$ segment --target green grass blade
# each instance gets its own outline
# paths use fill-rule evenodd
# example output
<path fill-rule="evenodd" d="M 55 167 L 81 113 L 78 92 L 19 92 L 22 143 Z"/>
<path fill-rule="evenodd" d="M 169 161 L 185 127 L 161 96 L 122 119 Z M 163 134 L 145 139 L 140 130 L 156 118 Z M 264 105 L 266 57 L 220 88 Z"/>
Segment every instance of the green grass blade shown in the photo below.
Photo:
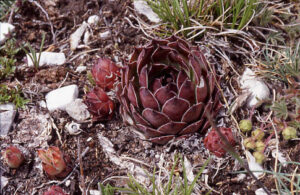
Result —
<path fill-rule="evenodd" d="M 182 0 L 183 4 L 183 8 L 186 20 L 186 27 L 189 27 L 190 25 L 190 21 L 189 16 L 190 18 L 189 8 L 187 4 L 187 0 Z"/>
<path fill-rule="evenodd" d="M 189 191 L 188 189 L 188 194 L 191 194 L 195 184 L 196 184 L 197 181 L 200 176 L 203 172 L 206 167 L 210 161 L 210 157 L 209 159 L 207 159 L 196 176 L 195 177 L 191 185 L 190 186 Z"/>
<path fill-rule="evenodd" d="M 178 156 L 176 154 L 175 156 L 175 161 L 172 167 L 170 175 L 169 181 L 167 185 L 166 195 L 168 195 L 170 193 L 172 181 L 174 173 L 175 168 L 177 165 L 178 160 Z"/>
<path fill-rule="evenodd" d="M 182 165 L 183 169 L 183 173 L 184 185 L 184 194 L 187 195 L 189 194 L 187 193 L 188 191 L 188 184 L 187 179 L 186 168 L 185 167 L 183 158 L 181 156 Z"/>

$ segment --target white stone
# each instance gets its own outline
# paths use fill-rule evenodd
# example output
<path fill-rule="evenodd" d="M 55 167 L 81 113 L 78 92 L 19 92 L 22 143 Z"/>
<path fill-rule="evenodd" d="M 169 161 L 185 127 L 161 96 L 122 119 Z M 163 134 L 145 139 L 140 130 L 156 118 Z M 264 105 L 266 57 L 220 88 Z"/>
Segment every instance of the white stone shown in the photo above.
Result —
<path fill-rule="evenodd" d="M 90 190 L 90 195 L 102 195 L 102 193 L 100 191 L 96 190 Z"/>
<path fill-rule="evenodd" d="M 144 15 L 152 22 L 156 23 L 160 22 L 160 19 L 156 13 L 155 14 L 149 5 L 148 5 L 146 1 L 142 0 L 135 0 L 134 3 L 134 9 L 140 14 Z"/>
<path fill-rule="evenodd" d="M 81 25 L 75 32 L 71 34 L 70 39 L 70 47 L 72 51 L 76 50 L 76 49 L 78 46 L 81 40 L 82 35 L 83 35 L 86 30 L 86 29 L 88 26 L 89 25 L 85 22 L 84 21 Z"/>
<path fill-rule="evenodd" d="M 85 141 L 89 142 L 94 138 L 90 137 Z"/>
<path fill-rule="evenodd" d="M 246 150 L 247 151 L 245 151 L 248 163 L 248 164 L 250 171 L 252 171 L 255 176 L 258 177 L 259 177 L 264 174 L 262 166 L 256 162 L 255 158 L 250 152 Z"/>
<path fill-rule="evenodd" d="M 16 108 L 14 104 L 8 103 L 9 104 L 4 104 L 0 105 L 0 135 L 7 135 L 7 134 L 11 128 L 12 125 L 16 114 Z"/>
<path fill-rule="evenodd" d="M 1 176 L 1 182 L 0 180 L 1 184 L 0 187 L 1 185 L 1 189 L 0 190 L 3 191 L 1 190 L 5 188 L 4 187 L 8 184 L 9 180 L 7 177 Z"/>
<path fill-rule="evenodd" d="M 246 69 L 243 74 L 241 79 L 240 80 L 241 87 L 244 91 L 248 92 L 246 91 L 250 92 L 250 94 L 247 100 L 247 103 L 248 107 L 252 107 L 254 106 L 258 107 L 263 101 L 269 98 L 270 94 L 269 88 L 267 86 L 261 79 L 257 78 L 255 74 L 251 69 L 247 68 Z"/>
<path fill-rule="evenodd" d="M 39 65 L 39 67 L 44 66 L 57 66 L 62 65 L 66 62 L 66 58 L 64 53 L 50 52 L 42 52 L 41 55 Z M 34 64 L 31 58 L 32 56 L 32 54 L 31 53 L 26 55 L 27 59 L 28 66 L 30 67 L 34 66 Z M 37 60 L 40 55 L 40 53 L 38 53 L 36 54 Z"/>
<path fill-rule="evenodd" d="M 186 157 L 185 155 L 184 158 L 184 163 L 186 171 L 187 178 L 189 182 L 193 182 L 193 181 L 195 177 L 193 173 L 193 168 L 191 163 Z"/>
<path fill-rule="evenodd" d="M 16 27 L 8 23 L 4 23 L 0 22 L 0 44 L 4 43 L 8 36 L 6 35 L 8 35 L 12 32 L 13 32 L 15 28 Z"/>
<path fill-rule="evenodd" d="M 238 174 L 237 177 L 237 181 L 241 182 L 242 181 L 246 178 L 246 174 Z"/>
<path fill-rule="evenodd" d="M 89 23 L 87 24 L 94 25 L 95 25 L 99 23 L 100 19 L 101 18 L 97 15 L 93 15 L 89 17 L 87 21 Z"/>
<path fill-rule="evenodd" d="M 48 93 L 45 98 L 46 100 L 47 106 L 49 111 L 51 112 L 57 109 L 64 110 L 65 110 L 67 105 L 74 101 L 78 96 L 78 86 L 76 85 L 71 85 L 56 89 Z"/>
<path fill-rule="evenodd" d="M 93 15 L 88 18 L 88 23 L 92 25 L 94 24 L 98 24 L 100 20 L 100 17 L 96 15 Z"/>
<path fill-rule="evenodd" d="M 111 31 L 107 31 L 99 33 L 100 38 L 103 38 L 104 39 L 109 37 L 111 33 L 109 32 Z"/>
<path fill-rule="evenodd" d="M 45 101 L 43 100 L 42 100 L 38 102 L 40 107 L 45 108 L 47 108 L 47 105 Z"/>
<path fill-rule="evenodd" d="M 255 191 L 255 195 L 267 195 L 269 194 L 265 192 L 263 188 L 260 188 Z"/>
<path fill-rule="evenodd" d="M 82 99 L 76 99 L 76 100 L 70 103 L 66 108 L 66 112 L 74 119 L 81 122 L 89 118 L 90 116 L 88 109 L 87 111 L 87 106 L 84 104 Z"/>
<path fill-rule="evenodd" d="M 70 186 L 71 182 L 72 181 L 68 180 L 65 182 L 65 186 L 68 187 Z"/>
<path fill-rule="evenodd" d="M 86 71 L 87 67 L 85 66 L 78 66 L 75 71 L 76 72 L 81 73 L 85 71 Z"/>
<path fill-rule="evenodd" d="M 86 45 L 88 45 L 90 39 L 91 33 L 90 34 L 89 30 L 85 30 L 87 31 L 84 33 L 83 43 Z"/>

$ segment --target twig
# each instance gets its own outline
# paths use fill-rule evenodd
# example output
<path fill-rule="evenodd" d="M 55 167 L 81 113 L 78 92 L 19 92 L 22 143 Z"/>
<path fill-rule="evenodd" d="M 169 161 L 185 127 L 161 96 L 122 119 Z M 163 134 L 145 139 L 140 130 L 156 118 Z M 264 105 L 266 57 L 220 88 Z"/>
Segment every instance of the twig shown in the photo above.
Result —
<path fill-rule="evenodd" d="M 270 121 L 272 125 L 276 139 L 276 154 L 275 158 L 274 171 L 275 175 L 277 172 L 278 160 L 279 144 L 279 139 L 277 130 L 272 120 L 270 118 Z M 280 192 L 279 188 L 278 183 L 276 176 L 274 179 L 276 188 L 279 193 L 280 193 Z M 276 95 L 275 90 L 273 90 L 274 100 L 275 102 L 275 99 Z"/>
<path fill-rule="evenodd" d="M 121 160 L 130 160 L 143 165 L 148 167 L 152 167 L 150 165 L 145 163 L 141 161 L 130 157 L 124 156 L 120 157 Z"/>
<path fill-rule="evenodd" d="M 69 73 L 68 71 L 64 79 L 58 87 L 58 88 L 62 88 L 60 87 L 64 84 L 68 77 Z"/>
<path fill-rule="evenodd" d="M 23 186 L 21 185 L 19 186 L 17 186 L 19 187 L 15 190 L 14 195 L 16 195 L 18 190 Z"/>
<path fill-rule="evenodd" d="M 14 12 L 16 8 L 16 4 L 15 6 L 16 2 L 15 2 L 12 7 L 11 10 L 10 15 L 8 21 L 8 23 L 12 24 L 10 23 L 12 23 L 12 19 Z"/>
<path fill-rule="evenodd" d="M 294 195 L 294 185 L 293 184 L 295 177 L 296 174 L 298 169 L 298 166 L 297 166 L 294 171 L 291 179 L 291 185 L 290 186 L 291 190 L 291 194 Z"/>
<path fill-rule="evenodd" d="M 79 163 L 77 163 L 73 169 L 72 172 L 70 172 L 68 176 L 62 181 L 59 183 L 58 184 L 58 185 L 62 185 L 61 184 L 66 182 L 74 172 L 79 165 Z M 88 147 L 82 152 L 81 157 L 84 157 L 89 150 L 89 147 Z M 79 161 L 79 159 L 76 160 Z"/>
<path fill-rule="evenodd" d="M 50 119 L 52 123 L 52 126 L 55 130 L 59 140 L 61 144 L 62 146 L 63 144 L 60 133 L 59 134 L 59 130 L 54 121 L 54 120 L 50 114 Z"/>
<path fill-rule="evenodd" d="M 76 55 L 67 62 L 68 63 L 72 62 L 74 60 L 78 57 L 83 54 L 85 54 L 96 51 L 98 51 L 102 48 L 95 48 L 97 49 L 93 49 L 81 52 Z"/>
<path fill-rule="evenodd" d="M 83 195 L 86 195 L 86 189 L 84 175 L 83 169 L 83 165 L 81 151 L 80 138 L 77 139 L 78 155 L 80 170 L 80 181 L 83 193 Z"/>

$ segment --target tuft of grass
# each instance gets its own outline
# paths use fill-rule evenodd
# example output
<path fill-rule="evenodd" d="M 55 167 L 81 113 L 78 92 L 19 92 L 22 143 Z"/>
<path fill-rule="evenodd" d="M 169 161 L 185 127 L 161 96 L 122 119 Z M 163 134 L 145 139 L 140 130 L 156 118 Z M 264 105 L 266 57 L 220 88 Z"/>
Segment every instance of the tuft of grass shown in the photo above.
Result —
<path fill-rule="evenodd" d="M 291 47 L 287 49 L 280 51 L 275 50 L 270 48 L 267 46 L 263 53 L 265 61 L 260 63 L 262 64 L 260 65 L 261 71 L 260 71 L 262 76 L 265 77 L 269 78 L 273 80 L 279 80 L 291 86 L 295 85 L 295 83 L 299 83 L 300 81 L 300 48 L 299 50 L 300 43 L 298 43 L 295 47 Z"/>
<path fill-rule="evenodd" d="M 7 41 L 6 40 L 5 44 L 0 50 L 1 57 L 0 58 L 0 80 L 1 80 L 11 75 L 15 72 L 16 67 L 15 64 L 16 62 L 15 55 L 17 55 L 20 50 L 20 48 L 16 46 L 16 41 L 15 39 L 11 39 Z"/>
<path fill-rule="evenodd" d="M 22 97 L 22 91 L 17 86 L 13 88 L 9 88 L 7 85 L 1 84 L 0 85 L 0 104 L 8 103 L 12 103 L 15 104 L 16 108 L 24 108 L 25 104 L 26 104 L 30 101 Z"/>
<path fill-rule="evenodd" d="M 300 163 L 298 162 L 289 161 L 284 163 L 286 164 L 284 165 L 291 165 L 296 166 L 294 173 L 286 173 L 283 169 L 283 164 L 279 162 L 278 169 L 276 172 L 272 170 L 254 171 L 252 172 L 262 172 L 273 176 L 273 178 L 275 178 L 278 184 L 277 194 L 299 194 L 300 192 L 300 175 L 295 172 L 296 171 L 298 170 Z M 245 171 L 241 171 L 239 172 L 235 172 L 238 173 L 246 173 Z"/>
<path fill-rule="evenodd" d="M 250 23 L 254 17 L 256 10 L 258 2 L 257 0 L 218 0 L 214 1 L 196 0 L 191 1 L 183 0 L 145 0 L 156 14 L 166 23 L 166 27 L 174 29 L 176 31 L 187 28 L 195 26 L 195 22 L 209 26 L 214 26 L 218 25 L 221 26 L 221 30 L 224 27 L 228 29 L 235 29 L 240 30 Z M 185 37 L 189 37 L 191 34 L 188 29 L 181 32 Z"/>
<path fill-rule="evenodd" d="M 126 194 L 133 194 L 137 195 L 141 194 L 146 195 L 162 195 L 160 194 L 169 195 L 190 195 L 193 193 L 195 185 L 200 176 L 208 164 L 210 159 L 207 160 L 200 169 L 198 173 L 190 184 L 189 181 L 188 183 L 186 169 L 184 164 L 184 160 L 176 155 L 174 163 L 171 170 L 167 181 L 158 181 L 155 173 L 155 168 L 151 177 L 145 170 L 145 172 L 149 178 L 151 182 L 151 189 L 149 189 L 145 186 L 137 181 L 132 175 L 128 174 L 128 178 L 127 187 L 122 188 L 112 187 L 109 183 L 105 186 L 99 182 L 99 187 L 103 195 L 110 195 L 114 194 L 118 192 Z M 182 179 L 176 169 L 179 165 L 179 159 L 180 159 L 183 169 L 182 173 L 183 177 Z M 210 190 L 209 192 L 205 194 L 210 194 Z M 174 180 L 174 176 L 176 177 Z"/>
<path fill-rule="evenodd" d="M 31 44 L 27 42 L 25 46 L 25 47 L 22 48 L 27 55 L 28 53 L 28 55 L 31 59 L 33 63 L 35 70 L 37 71 L 39 67 L 41 55 L 44 45 L 45 38 L 45 34 L 43 33 L 42 35 L 42 39 L 41 44 L 39 50 L 39 55 L 37 55 L 38 51 L 37 53 L 36 51 L 31 45 Z M 28 49 L 25 48 L 27 47 Z"/>

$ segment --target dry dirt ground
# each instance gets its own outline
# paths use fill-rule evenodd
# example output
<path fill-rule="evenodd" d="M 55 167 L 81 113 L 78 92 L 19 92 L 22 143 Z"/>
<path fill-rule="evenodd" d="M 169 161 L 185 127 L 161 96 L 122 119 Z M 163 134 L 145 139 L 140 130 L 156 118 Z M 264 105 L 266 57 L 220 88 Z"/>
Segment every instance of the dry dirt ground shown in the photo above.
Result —
<path fill-rule="evenodd" d="M 130 0 L 99 1 L 95 0 L 50 0 L 48 1 L 38 1 L 48 14 L 51 24 L 42 9 L 27 0 L 13 17 L 13 23 L 16 27 L 15 39 L 21 44 L 29 42 L 38 49 L 41 42 L 41 36 L 45 31 L 46 35 L 44 50 L 60 52 L 64 52 L 67 58 L 67 63 L 62 67 L 41 68 L 36 72 L 32 69 L 26 67 L 23 60 L 24 52 L 18 55 L 18 67 L 14 78 L 5 81 L 6 85 L 13 86 L 19 83 L 26 97 L 31 100 L 24 109 L 19 109 L 12 130 L 7 137 L 1 138 L 1 150 L 10 144 L 17 144 L 25 150 L 26 162 L 19 170 L 9 170 L 6 166 L 1 165 L 2 175 L 10 180 L 1 193 L 6 195 L 17 194 L 41 194 L 52 185 L 60 185 L 68 194 L 81 194 L 80 183 L 80 174 L 78 166 L 78 147 L 84 152 L 83 163 L 84 183 L 89 190 L 98 189 L 98 183 L 104 181 L 114 186 L 123 186 L 127 180 L 121 178 L 129 173 L 142 180 L 142 168 L 152 173 L 153 167 L 159 165 L 165 167 L 167 172 L 171 169 L 175 152 L 184 154 L 193 167 L 195 174 L 210 155 L 203 145 L 203 135 L 196 134 L 184 140 L 178 140 L 163 146 L 155 145 L 139 138 L 139 135 L 123 124 L 117 112 L 113 120 L 100 123 L 88 121 L 81 124 L 82 132 L 78 135 L 71 135 L 64 130 L 65 125 L 73 120 L 66 113 L 61 111 L 50 113 L 44 108 L 40 106 L 38 102 L 44 99 L 46 93 L 61 86 L 76 84 L 79 88 L 79 98 L 83 97 L 88 87 L 87 71 L 81 73 L 75 72 L 76 68 L 81 65 L 86 66 L 88 71 L 99 57 L 108 57 L 120 64 L 133 50 L 134 46 L 140 45 L 146 42 L 145 36 L 141 30 L 132 26 L 137 26 L 134 9 Z M 213 188 L 212 194 L 253 194 L 259 187 L 249 175 L 241 180 L 235 172 L 243 170 L 233 158 L 228 155 L 223 160 L 213 157 L 199 183 L 199 191 L 203 194 Z M 49 179 L 41 169 L 41 164 L 37 156 L 36 150 L 51 145 L 59 146 L 71 159 L 73 170 L 72 174 L 65 180 Z M 69 36 L 85 21 L 92 15 L 100 15 L 100 21 L 98 26 L 92 28 L 92 35 L 89 45 L 73 52 L 69 47 Z M 300 161 L 300 146 L 298 142 L 284 142 L 280 144 L 285 152 L 289 154 L 292 161 Z M 274 180 L 270 175 L 266 175 L 260 180 L 269 189 L 275 189 Z M 242 74 L 241 58 L 233 56 L 232 59 L 237 71 Z M 231 119 L 223 114 L 219 120 L 226 125 L 233 125 Z M 232 77 L 231 72 L 222 67 L 226 75 L 222 81 L 225 88 L 229 81 L 225 78 Z M 265 168 L 273 167 L 274 160 L 273 158 L 264 164 Z M 238 110 L 241 119 L 248 114 L 248 110 Z M 100 38 L 99 33 L 109 31 L 110 35 L 106 38 Z M 244 157 L 239 143 L 235 148 Z M 265 112 L 262 108 L 256 112 L 264 116 Z M 121 159 L 121 163 L 116 162 L 113 157 Z M 291 172 L 295 167 L 291 167 L 285 172 Z M 52 24 L 54 34 L 50 33 Z M 237 84 L 232 85 L 238 90 Z M 55 7 L 49 2 L 54 2 Z"/>

